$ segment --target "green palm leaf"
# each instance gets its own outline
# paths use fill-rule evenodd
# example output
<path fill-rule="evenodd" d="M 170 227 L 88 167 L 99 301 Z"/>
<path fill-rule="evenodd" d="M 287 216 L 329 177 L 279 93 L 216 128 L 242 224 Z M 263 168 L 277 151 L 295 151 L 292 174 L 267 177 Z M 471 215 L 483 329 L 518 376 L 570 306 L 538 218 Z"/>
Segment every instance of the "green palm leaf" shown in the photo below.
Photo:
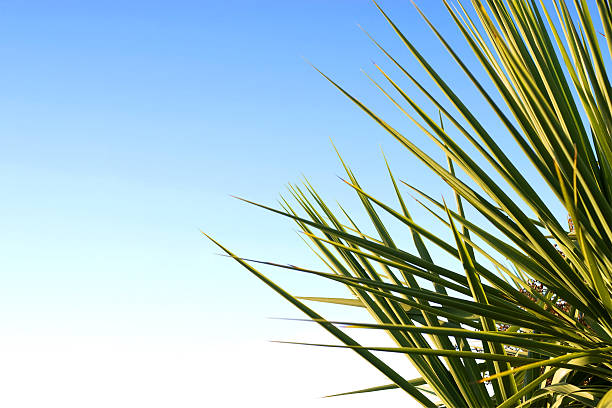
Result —
<path fill-rule="evenodd" d="M 472 0 L 470 11 L 460 2 L 441 0 L 458 32 L 487 76 L 479 77 L 419 8 L 421 17 L 503 127 L 505 133 L 492 132 L 459 93 L 425 57 L 387 13 L 376 3 L 379 12 L 446 99 L 442 101 L 370 35 L 390 66 L 375 65 L 375 75 L 367 75 L 377 88 L 443 152 L 446 161 L 442 164 L 327 75 L 319 73 L 451 188 L 457 208 L 453 209 L 407 182 L 399 183 L 385 159 L 395 203 L 384 202 L 360 185 L 353 170 L 340 158 L 347 175 L 345 182 L 356 194 L 364 210 L 365 218 L 332 209 L 310 183 L 289 186 L 290 199 L 281 198 L 280 209 L 243 200 L 294 221 L 311 247 L 329 270 L 323 271 L 241 258 L 216 243 L 231 257 L 339 340 L 341 344 L 305 344 L 353 349 L 393 383 L 339 394 L 333 396 L 401 389 L 425 407 L 605 407 L 611 404 L 612 372 L 612 89 L 605 62 L 612 54 L 612 6 L 609 0 L 596 0 L 597 13 L 592 13 L 586 0 L 551 0 L 551 4 L 529 0 Z M 277 267 L 291 273 L 305 273 L 345 287 L 352 297 L 292 296 L 256 269 L 254 263 Z M 301 301 L 365 308 L 373 322 L 328 321 Z M 501 145 L 503 138 L 514 141 L 551 193 L 543 194 L 531 184 L 529 175 Z M 409 359 L 421 377 L 408 380 L 372 352 L 398 353 Z M 362 346 L 348 332 L 373 329 L 387 334 L 395 346 Z M 425 221 L 413 219 L 405 194 L 406 185 L 417 195 L 415 203 L 424 206 L 438 226 L 425 228 Z M 409 232 L 416 251 L 409 250 L 395 232 L 397 225 Z M 432 105 L 417 103 L 414 92 L 422 94 Z M 401 84 L 406 78 L 415 86 L 409 89 Z M 570 221 L 566 229 L 560 220 L 567 215 Z M 561 215 L 552 210 L 561 205 L 566 211 Z M 368 228 L 357 225 L 365 219 Z"/>

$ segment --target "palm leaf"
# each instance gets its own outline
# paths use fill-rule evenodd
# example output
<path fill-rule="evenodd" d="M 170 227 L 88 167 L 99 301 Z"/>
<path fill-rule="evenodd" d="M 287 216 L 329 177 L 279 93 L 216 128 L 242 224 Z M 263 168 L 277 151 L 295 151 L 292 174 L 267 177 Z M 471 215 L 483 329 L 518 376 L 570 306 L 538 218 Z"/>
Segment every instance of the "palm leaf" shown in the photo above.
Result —
<path fill-rule="evenodd" d="M 351 349 L 374 366 L 393 383 L 334 395 L 358 394 L 400 388 L 425 407 L 606 407 L 612 397 L 612 89 L 605 62 L 612 53 L 612 7 L 609 0 L 596 0 L 597 14 L 591 12 L 586 0 L 552 0 L 552 6 L 533 0 L 471 0 L 472 8 L 441 0 L 458 32 L 487 76 L 478 76 L 452 44 L 418 7 L 418 14 L 488 106 L 506 133 L 491 132 L 489 126 L 460 95 L 460 88 L 445 79 L 442 70 L 430 63 L 396 23 L 378 4 L 374 4 L 398 38 L 441 92 L 441 99 L 368 33 L 390 66 L 376 64 L 374 74 L 365 74 L 390 102 L 443 152 L 445 163 L 440 162 L 326 74 L 318 72 L 452 190 L 456 210 L 406 182 L 401 185 L 384 158 L 395 203 L 385 202 L 359 183 L 356 175 L 339 155 L 347 176 L 344 182 L 357 195 L 365 216 L 334 211 L 307 180 L 303 185 L 289 185 L 289 198 L 281 198 L 280 208 L 244 201 L 294 221 L 325 267 L 325 271 L 241 258 L 216 243 L 231 257 L 339 340 L 341 344 L 297 343 Z M 345 287 L 352 297 L 293 296 L 253 267 L 254 262 L 294 273 L 305 273 Z M 373 322 L 328 321 L 301 301 L 365 308 Z M 397 353 L 408 358 L 421 377 L 410 381 L 372 352 Z M 386 333 L 396 346 L 362 346 L 348 332 L 372 329 Z M 405 185 L 419 196 L 415 201 L 430 213 L 437 227 L 425 227 L 427 220 L 414 220 L 405 197 Z M 524 170 L 503 143 L 512 139 L 530 164 L 531 172 Z M 397 225 L 410 233 L 414 251 L 395 233 Z M 528 181 L 538 175 L 550 191 L 545 194 Z M 415 93 L 423 95 L 429 104 L 418 103 Z M 410 89 L 401 84 L 407 79 L 414 87 Z M 566 211 L 560 215 L 553 209 L 561 207 Z M 567 228 L 559 221 L 568 216 Z"/>

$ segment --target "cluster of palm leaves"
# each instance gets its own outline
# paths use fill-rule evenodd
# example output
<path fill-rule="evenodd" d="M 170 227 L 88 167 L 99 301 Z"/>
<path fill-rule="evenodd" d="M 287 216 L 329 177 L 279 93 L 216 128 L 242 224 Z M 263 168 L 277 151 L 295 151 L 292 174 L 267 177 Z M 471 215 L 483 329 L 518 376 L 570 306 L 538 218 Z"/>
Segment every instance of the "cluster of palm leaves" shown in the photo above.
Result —
<path fill-rule="evenodd" d="M 612 89 L 603 60 L 612 55 L 612 6 L 609 0 L 591 2 L 592 13 L 586 0 L 539 2 L 532 0 L 473 0 L 471 9 L 442 0 L 460 33 L 489 78 L 478 78 L 424 14 L 418 11 L 505 129 L 493 135 L 382 9 L 378 8 L 403 43 L 446 97 L 440 101 L 380 45 L 376 44 L 401 76 L 394 79 L 378 66 L 384 85 L 375 82 L 382 92 L 443 151 L 447 161 L 438 162 L 333 81 L 327 79 L 453 189 L 455 201 L 452 206 L 396 179 L 389 168 L 389 175 L 397 200 L 387 204 L 363 189 L 347 165 L 347 183 L 358 196 L 377 236 L 364 232 L 347 213 L 335 214 L 310 184 L 289 187 L 293 200 L 283 201 L 280 209 L 254 204 L 295 221 L 329 269 L 323 272 L 285 264 L 276 266 L 310 274 L 346 285 L 352 298 L 298 298 L 286 292 L 256 269 L 256 264 L 222 247 L 228 254 L 343 343 L 373 365 L 390 380 L 389 384 L 352 392 L 369 392 L 400 388 L 425 407 L 612 407 Z M 328 321 L 305 304 L 313 301 L 363 307 L 374 317 L 370 322 Z M 498 143 L 510 135 L 551 192 L 549 201 L 530 182 Z M 407 190 L 450 231 L 446 240 L 414 221 L 404 198 Z M 355 328 L 386 331 L 396 347 L 362 346 L 348 333 Z M 408 379 L 378 357 L 375 351 L 406 354 L 421 377 Z M 415 251 L 400 248 L 381 219 L 391 217 L 411 231 Z M 462 266 L 455 269 L 442 266 L 432 258 L 432 246 Z M 480 153 L 478 161 L 449 136 L 450 127 Z M 406 80 L 432 103 L 425 109 L 399 83 Z M 553 214 L 552 205 L 564 207 L 564 214 Z M 469 179 L 461 181 L 456 167 Z"/>

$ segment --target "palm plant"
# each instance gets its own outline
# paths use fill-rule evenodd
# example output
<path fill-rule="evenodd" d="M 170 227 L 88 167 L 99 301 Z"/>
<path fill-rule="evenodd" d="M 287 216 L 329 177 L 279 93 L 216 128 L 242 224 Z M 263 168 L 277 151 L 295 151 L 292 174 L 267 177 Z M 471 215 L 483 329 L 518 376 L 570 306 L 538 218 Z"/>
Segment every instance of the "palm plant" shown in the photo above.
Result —
<path fill-rule="evenodd" d="M 439 117 L 432 117 L 389 73 L 376 66 L 389 91 L 375 81 L 380 90 L 444 152 L 446 162 L 435 160 L 330 78 L 323 76 L 453 189 L 456 203 L 452 207 L 405 183 L 399 184 L 387 164 L 397 204 L 383 202 L 362 188 L 346 164 L 347 184 L 356 192 L 378 237 L 367 235 L 346 212 L 339 218 L 309 184 L 289 187 L 294 201 L 283 200 L 280 209 L 251 203 L 295 221 L 330 270 L 318 271 L 290 265 L 268 264 L 313 275 L 346 285 L 352 298 L 298 298 L 285 291 L 258 270 L 255 261 L 243 259 L 219 244 L 225 252 L 343 343 L 370 363 L 390 380 L 389 384 L 352 392 L 369 392 L 400 388 L 425 407 L 612 407 L 612 90 L 604 62 L 604 44 L 612 56 L 612 6 L 609 0 L 595 0 L 602 29 L 597 28 L 586 0 L 574 0 L 571 10 L 564 0 L 554 0 L 548 5 L 531 0 L 472 0 L 473 10 L 442 0 L 454 23 L 491 81 L 489 85 L 471 71 L 424 13 L 419 13 L 504 127 L 506 133 L 493 136 L 386 13 L 376 5 L 399 38 L 447 98 L 441 102 L 380 45 L 373 40 L 394 67 L 430 101 Z M 497 142 L 510 135 L 552 193 L 547 203 Z M 328 321 L 305 304 L 311 301 L 363 307 L 373 316 L 373 322 Z M 405 198 L 405 187 L 451 232 L 452 240 L 431 232 L 411 218 Z M 421 376 L 409 380 L 375 355 L 376 351 L 406 354 Z M 385 331 L 397 346 L 375 347 L 359 344 L 348 332 L 354 328 Z M 384 213 L 410 230 L 416 253 L 400 248 L 381 219 Z M 448 135 L 445 123 L 461 134 L 481 155 L 479 162 Z M 431 254 L 432 245 L 458 261 L 458 270 L 439 265 Z M 560 203 L 571 221 L 566 228 L 551 208 Z M 460 179 L 454 168 L 459 167 L 469 180 Z M 466 214 L 468 207 L 478 218 Z M 499 95 L 490 94 L 491 84 Z"/>

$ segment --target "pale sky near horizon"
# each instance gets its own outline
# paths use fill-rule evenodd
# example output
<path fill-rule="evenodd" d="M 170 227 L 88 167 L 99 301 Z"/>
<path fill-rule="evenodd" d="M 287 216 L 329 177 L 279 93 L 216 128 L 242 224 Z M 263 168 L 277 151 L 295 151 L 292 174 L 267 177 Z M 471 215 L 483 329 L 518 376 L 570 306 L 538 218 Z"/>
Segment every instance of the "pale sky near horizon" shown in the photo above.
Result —
<path fill-rule="evenodd" d="M 0 95 L 0 151 L 1 219 L 0 353 L 0 405 L 13 408 L 48 407 L 223 407 L 244 406 L 331 408 L 399 401 L 411 406 L 408 397 L 398 391 L 321 400 L 322 395 L 383 384 L 388 381 L 349 351 L 267 343 L 271 340 L 331 341 L 327 335 L 311 323 L 272 320 L 267 317 L 304 317 L 233 261 L 216 255 L 219 251 L 199 234 L 201 228 L 244 257 L 321 267 L 300 241 L 291 222 L 231 199 L 230 193 L 273 205 L 288 182 L 299 182 L 304 173 L 330 202 L 347 202 L 348 209 L 359 209 L 350 190 L 335 176 L 343 173 L 330 142 L 331 138 L 365 186 L 389 201 L 394 195 L 386 177 L 381 146 L 398 176 L 438 197 L 449 190 L 309 66 L 304 57 L 369 103 L 426 149 L 435 152 L 431 144 L 388 103 L 359 70 L 374 74 L 372 60 L 390 66 L 356 25 L 361 24 L 422 78 L 431 84 L 369 0 L 247 1 L 55 1 L 0 1 Z M 454 85 L 465 81 L 407 0 L 381 0 L 381 4 Z M 285 272 L 271 274 L 299 296 L 343 294 L 342 290 L 326 282 Z M 438 2 L 419 1 L 427 13 L 454 42 L 460 52 L 470 57 Z M 391 358 L 409 379 L 417 375 L 405 362 Z M 340 308 L 322 307 L 336 317 L 345 316 Z M 469 86 L 461 89 L 467 101 L 476 94 Z M 382 342 L 368 332 L 364 341 Z M 426 214 L 411 204 L 416 218 Z"/>

